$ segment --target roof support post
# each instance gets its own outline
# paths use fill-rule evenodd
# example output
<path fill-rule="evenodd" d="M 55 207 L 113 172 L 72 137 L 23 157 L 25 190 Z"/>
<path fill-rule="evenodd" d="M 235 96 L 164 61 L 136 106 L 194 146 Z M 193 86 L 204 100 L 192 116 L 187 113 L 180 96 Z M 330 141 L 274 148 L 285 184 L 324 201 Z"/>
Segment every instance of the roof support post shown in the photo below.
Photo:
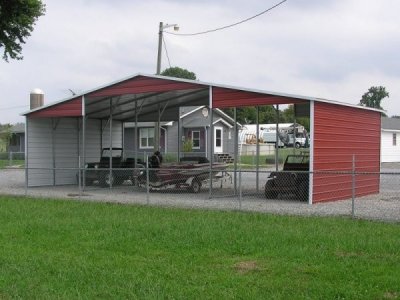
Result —
<path fill-rule="evenodd" d="M 275 152 L 275 170 L 278 171 L 279 157 L 279 121 L 280 117 L 279 112 L 279 105 L 276 105 L 276 135 Z"/>
<path fill-rule="evenodd" d="M 28 116 L 25 116 L 25 195 L 27 195 L 27 192 L 29 184 L 28 182 L 29 180 L 29 146 L 28 144 L 29 134 L 28 130 L 29 126 L 28 127 L 29 120 Z"/>
<path fill-rule="evenodd" d="M 238 139 L 238 135 L 237 116 L 237 109 L 238 108 L 234 107 L 234 149 L 234 194 L 237 195 L 237 170 L 238 152 L 238 146 L 239 148 Z"/>
<path fill-rule="evenodd" d="M 112 98 L 110 98 L 110 111 L 109 134 L 109 174 L 109 186 L 111 190 L 112 188 L 112 166 L 112 135 L 113 117 Z"/>
<path fill-rule="evenodd" d="M 154 145 L 154 151 L 159 151 L 160 149 L 160 104 L 158 104 L 157 107 L 157 121 L 155 125 L 154 132 L 155 137 L 154 135 L 155 140 Z"/>
<path fill-rule="evenodd" d="M 137 166 L 138 152 L 138 145 L 139 141 L 138 132 L 138 114 L 137 110 L 138 104 L 136 100 L 135 103 L 135 121 L 134 138 L 134 152 L 135 150 L 134 159 L 134 168 L 138 167 Z"/>
<path fill-rule="evenodd" d="M 257 106 L 256 109 L 256 188 L 257 194 L 259 191 L 259 158 L 260 154 L 259 133 L 259 106 Z"/>
<path fill-rule="evenodd" d="M 53 180 L 53 186 L 57 185 L 56 184 L 56 165 L 55 158 L 56 160 L 55 149 L 55 137 L 56 123 L 54 119 L 55 118 L 51 118 L 52 125 L 51 132 L 52 150 L 52 156 Z"/>
<path fill-rule="evenodd" d="M 86 167 L 85 169 L 86 163 L 85 164 L 86 154 L 86 122 L 85 103 L 85 96 L 82 96 L 82 158 L 80 168 L 83 168 L 83 173 L 82 188 L 83 192 L 85 190 L 86 180 Z"/>
<path fill-rule="evenodd" d="M 213 123 L 214 114 L 213 113 L 213 90 L 211 85 L 209 88 L 209 105 L 210 113 L 209 111 L 210 119 L 210 123 L 209 142 L 209 160 L 210 164 L 209 169 L 209 182 L 210 180 L 209 189 L 209 197 L 211 200 L 212 196 L 212 173 L 213 155 L 213 144 L 214 146 L 213 139 L 213 135 L 214 137 L 213 130 L 214 130 Z"/>
<path fill-rule="evenodd" d="M 314 159 L 314 138 L 315 126 L 314 122 L 315 110 L 315 103 L 312 99 L 309 104 L 310 106 L 310 117 L 309 115 L 310 121 L 310 126 L 309 153 L 309 193 L 308 204 L 313 204 L 313 185 L 314 165 L 313 163 Z"/>
<path fill-rule="evenodd" d="M 180 162 L 181 155 L 182 137 L 182 122 L 180 116 L 180 110 L 179 108 L 179 112 L 178 123 L 178 139 L 177 143 L 178 143 L 177 162 Z"/>

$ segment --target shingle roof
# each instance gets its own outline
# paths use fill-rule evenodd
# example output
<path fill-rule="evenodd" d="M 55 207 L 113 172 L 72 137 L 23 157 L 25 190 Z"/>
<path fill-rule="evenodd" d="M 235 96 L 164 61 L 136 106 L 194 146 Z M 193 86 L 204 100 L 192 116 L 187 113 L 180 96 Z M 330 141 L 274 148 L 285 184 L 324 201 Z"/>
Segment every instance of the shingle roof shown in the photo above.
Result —
<path fill-rule="evenodd" d="M 383 129 L 390 130 L 400 130 L 400 119 L 398 118 L 392 118 L 382 117 L 381 120 L 381 128 Z"/>

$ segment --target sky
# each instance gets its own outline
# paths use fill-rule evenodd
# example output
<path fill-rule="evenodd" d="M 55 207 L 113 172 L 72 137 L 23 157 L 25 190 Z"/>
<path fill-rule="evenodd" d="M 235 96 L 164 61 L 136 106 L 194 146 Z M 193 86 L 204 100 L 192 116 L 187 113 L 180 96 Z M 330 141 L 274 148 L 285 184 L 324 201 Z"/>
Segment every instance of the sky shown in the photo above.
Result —
<path fill-rule="evenodd" d="M 399 0 L 288 0 L 281 5 L 267 13 L 242 24 L 223 30 L 202 35 L 190 36 L 171 35 L 173 28 L 165 29 L 164 38 L 168 54 L 163 49 L 162 70 L 174 65 L 194 72 L 200 81 L 306 96 L 319 97 L 358 105 L 362 95 L 372 86 L 384 86 L 391 96 L 382 100 L 382 106 L 389 116 L 400 115 L 400 19 L 398 15 L 400 4 Z M 24 118 L 20 114 L 29 110 L 29 94 L 35 87 L 45 91 L 45 105 L 71 96 L 70 89 L 77 93 L 83 92 L 138 73 L 156 74 L 159 22 L 166 24 L 178 24 L 180 28 L 176 33 L 185 34 L 200 32 L 231 24 L 255 15 L 280 2 L 280 0 L 168 0 L 72 0 L 68 1 L 44 0 L 47 13 L 38 20 L 32 33 L 23 46 L 23 60 L 0 61 L 0 124 L 24 122 Z"/>

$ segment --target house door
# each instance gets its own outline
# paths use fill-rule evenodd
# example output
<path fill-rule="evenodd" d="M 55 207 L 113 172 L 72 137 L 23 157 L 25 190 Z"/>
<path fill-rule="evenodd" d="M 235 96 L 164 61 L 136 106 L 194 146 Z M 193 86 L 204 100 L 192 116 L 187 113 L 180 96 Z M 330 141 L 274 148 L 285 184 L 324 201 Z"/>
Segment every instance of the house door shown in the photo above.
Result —
<path fill-rule="evenodd" d="M 222 153 L 223 151 L 223 129 L 220 127 L 214 127 L 214 153 Z"/>

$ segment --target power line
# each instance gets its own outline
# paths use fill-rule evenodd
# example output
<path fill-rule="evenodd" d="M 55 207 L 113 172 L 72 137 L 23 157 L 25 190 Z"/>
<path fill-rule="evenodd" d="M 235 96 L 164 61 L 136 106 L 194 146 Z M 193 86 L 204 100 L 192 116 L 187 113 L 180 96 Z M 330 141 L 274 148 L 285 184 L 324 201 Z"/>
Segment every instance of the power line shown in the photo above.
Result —
<path fill-rule="evenodd" d="M 162 39 L 163 39 L 164 50 L 165 48 L 166 55 L 170 69 L 171 67 L 170 60 L 166 44 L 164 37 L 163 35 Z"/>
<path fill-rule="evenodd" d="M 21 106 L 6 107 L 1 108 L 0 106 L 0 110 L 7 110 L 19 108 L 27 107 L 30 105 L 19 105 Z"/>
<path fill-rule="evenodd" d="M 173 35 L 182 36 L 192 36 L 205 34 L 218 31 L 221 30 L 236 26 L 237 25 L 244 23 L 262 15 L 272 10 L 287 1 L 288 0 L 283 0 L 275 5 L 253 16 L 235 23 L 217 28 L 200 32 L 194 33 L 177 33 L 165 31 L 165 33 Z"/>

